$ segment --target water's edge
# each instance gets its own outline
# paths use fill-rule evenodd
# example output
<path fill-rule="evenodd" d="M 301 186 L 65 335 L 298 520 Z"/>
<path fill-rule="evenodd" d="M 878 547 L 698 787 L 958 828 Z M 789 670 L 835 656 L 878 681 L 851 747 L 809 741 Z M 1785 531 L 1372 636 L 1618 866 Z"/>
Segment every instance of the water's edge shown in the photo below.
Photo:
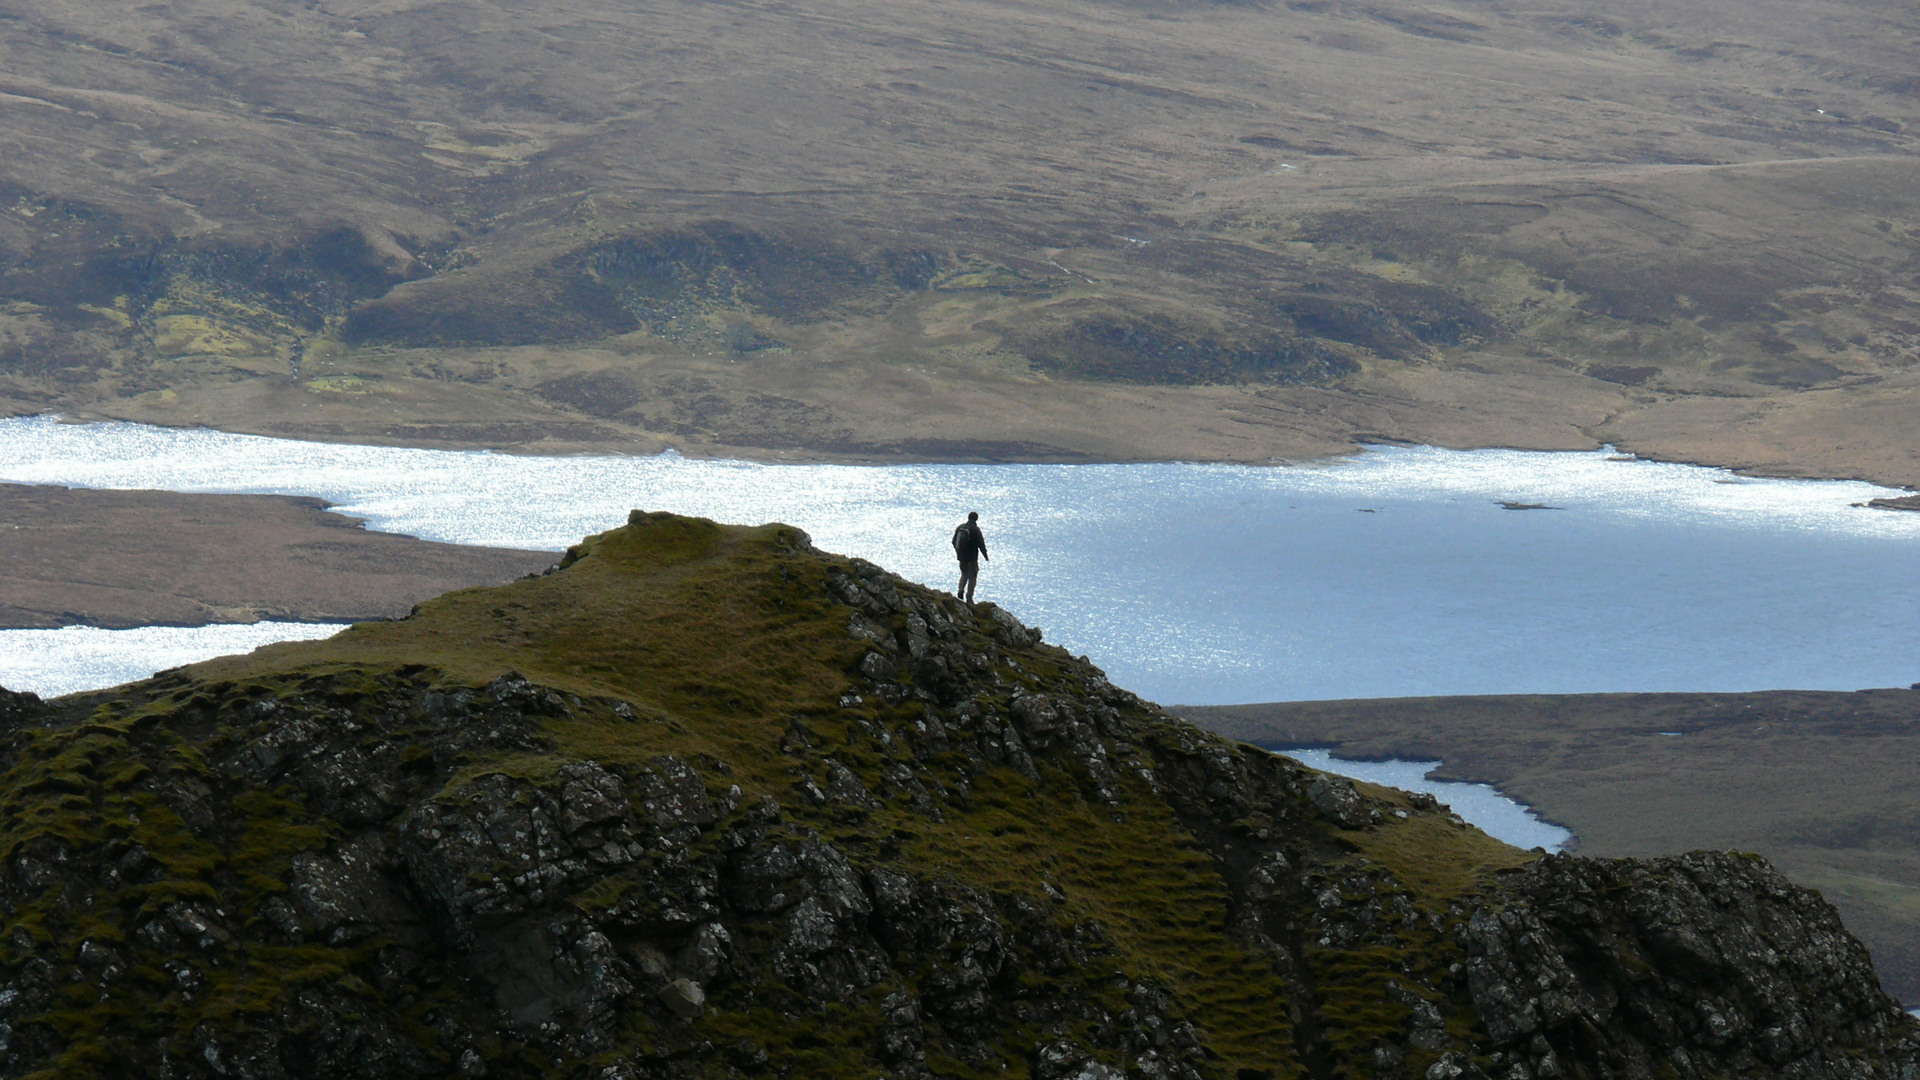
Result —
<path fill-rule="evenodd" d="M 1464 820 L 1501 841 L 1524 849 L 1539 847 L 1551 852 L 1561 851 L 1575 838 L 1571 831 L 1541 819 L 1533 810 L 1488 785 L 1429 779 L 1428 774 L 1442 765 L 1441 761 L 1351 761 L 1334 757 L 1329 750 L 1303 748 L 1273 750 L 1320 771 L 1400 790 L 1432 794 Z"/>
<path fill-rule="evenodd" d="M 952 525 L 980 509 L 992 554 L 980 590 L 1146 699 L 1204 704 L 1475 694 L 1852 689 L 1913 683 L 1920 643 L 1920 516 L 1857 508 L 1857 503 L 1899 492 L 1860 484 L 1758 479 L 1607 454 L 1378 448 L 1306 467 L 1192 465 L 780 466 L 683 458 L 537 457 L 304 442 L 123 424 L 65 425 L 41 419 L 0 420 L 0 481 L 93 487 L 312 495 L 379 530 L 453 543 L 554 551 L 623 522 L 635 506 L 749 524 L 778 520 L 806 529 L 822 549 L 866 558 L 918 583 L 953 588 Z M 1555 506 L 1556 512 L 1512 512 L 1521 505 Z"/>
<path fill-rule="evenodd" d="M 245 653 L 276 642 L 323 639 L 334 635 L 351 624 L 264 621 L 250 624 L 220 624 L 198 627 L 155 626 L 113 630 L 74 625 L 57 629 L 0 630 L 0 686 L 49 698 L 112 687 L 149 678 L 157 672 L 222 656 Z"/>

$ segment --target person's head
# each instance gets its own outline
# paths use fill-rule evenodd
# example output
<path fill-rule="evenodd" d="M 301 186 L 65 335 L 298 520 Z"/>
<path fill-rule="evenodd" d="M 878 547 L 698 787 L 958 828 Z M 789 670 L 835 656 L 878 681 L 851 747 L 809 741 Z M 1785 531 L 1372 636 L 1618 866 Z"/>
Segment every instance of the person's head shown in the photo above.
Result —
<path fill-rule="evenodd" d="M 973 512 L 969 512 L 967 520 L 971 523 L 977 522 L 979 515 L 977 511 Z"/>

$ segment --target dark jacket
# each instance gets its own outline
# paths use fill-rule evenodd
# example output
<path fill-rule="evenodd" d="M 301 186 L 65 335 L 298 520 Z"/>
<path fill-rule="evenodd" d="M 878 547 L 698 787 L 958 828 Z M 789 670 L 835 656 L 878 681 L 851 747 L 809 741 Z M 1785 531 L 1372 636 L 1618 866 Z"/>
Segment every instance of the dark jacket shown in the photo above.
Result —
<path fill-rule="evenodd" d="M 969 521 L 962 524 L 955 530 L 952 541 L 957 556 L 960 562 L 965 563 L 977 562 L 979 557 L 986 554 L 986 545 L 983 534 L 976 522 Z"/>

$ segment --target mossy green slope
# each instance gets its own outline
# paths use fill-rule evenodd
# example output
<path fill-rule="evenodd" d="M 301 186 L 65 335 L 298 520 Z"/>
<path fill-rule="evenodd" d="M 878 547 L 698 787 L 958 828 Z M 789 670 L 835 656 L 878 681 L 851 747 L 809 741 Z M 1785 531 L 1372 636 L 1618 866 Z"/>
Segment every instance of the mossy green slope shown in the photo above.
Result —
<path fill-rule="evenodd" d="M 1502 877 L 1534 859 L 1466 827 L 1429 801 L 1328 780 L 1290 762 L 1208 736 L 1130 695 L 991 605 L 971 607 L 819 550 L 786 525 L 747 529 L 637 511 L 627 526 L 586 540 L 547 576 L 446 595 L 398 622 L 362 624 L 326 642 L 279 646 L 48 704 L 7 697 L 0 787 L 2 1076 L 987 1077 L 1451 1077 L 1501 1068 L 1469 985 L 1470 921 L 1507 904 Z"/>

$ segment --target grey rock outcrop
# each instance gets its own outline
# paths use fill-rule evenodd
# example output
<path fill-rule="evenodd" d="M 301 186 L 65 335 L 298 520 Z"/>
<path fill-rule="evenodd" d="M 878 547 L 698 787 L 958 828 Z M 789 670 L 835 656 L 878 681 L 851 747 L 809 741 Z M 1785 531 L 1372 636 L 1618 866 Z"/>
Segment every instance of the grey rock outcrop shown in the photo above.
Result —
<path fill-rule="evenodd" d="M 1876 1076 L 1908 1080 L 1912 1061 L 1875 1063 L 1862 1052 L 1903 1038 L 1911 1020 L 1880 991 L 1864 946 L 1845 931 L 1832 907 L 1751 855 L 1700 853 L 1655 860 L 1595 860 L 1553 855 L 1531 864 L 1503 889 L 1511 902 L 1478 909 L 1464 929 L 1470 994 L 1490 1042 L 1512 1078 L 1570 1076 L 1584 1062 L 1599 1060 L 1615 1076 L 1684 1078 L 1768 1073 L 1785 1077 Z"/>
<path fill-rule="evenodd" d="M 1136 698 L 995 607 L 969 608 L 853 559 L 813 565 L 796 540 L 764 578 L 781 628 L 811 618 L 826 666 L 789 664 L 789 641 L 755 659 L 805 690 L 790 700 L 696 679 L 661 692 L 697 701 L 705 730 L 633 695 L 579 696 L 512 673 L 460 687 L 425 669 L 301 671 L 283 680 L 209 685 L 173 675 L 105 705 L 0 694 L 10 799 L 35 805 L 0 824 L 0 915 L 0 1080 L 25 1076 L 70 1052 L 76 1016 L 129 1002 L 89 1050 L 140 1080 L 312 1080 L 558 1076 L 573 1080 L 845 1075 L 1026 1075 L 1052 1080 L 1220 1080 L 1289 1075 L 1397 1080 L 1920 1079 L 1916 1026 L 1880 991 L 1864 952 L 1821 900 L 1748 856 L 1702 855 L 1644 862 L 1547 857 L 1498 876 L 1454 866 L 1446 889 L 1422 882 L 1433 849 L 1479 860 L 1490 847 L 1432 799 L 1400 798 L 1209 736 Z"/>
<path fill-rule="evenodd" d="M 1370 823 L 1371 818 L 1363 801 L 1354 788 L 1352 781 L 1342 777 L 1323 775 L 1314 780 L 1307 790 L 1308 798 L 1328 819 L 1346 828 L 1361 828 Z"/>

